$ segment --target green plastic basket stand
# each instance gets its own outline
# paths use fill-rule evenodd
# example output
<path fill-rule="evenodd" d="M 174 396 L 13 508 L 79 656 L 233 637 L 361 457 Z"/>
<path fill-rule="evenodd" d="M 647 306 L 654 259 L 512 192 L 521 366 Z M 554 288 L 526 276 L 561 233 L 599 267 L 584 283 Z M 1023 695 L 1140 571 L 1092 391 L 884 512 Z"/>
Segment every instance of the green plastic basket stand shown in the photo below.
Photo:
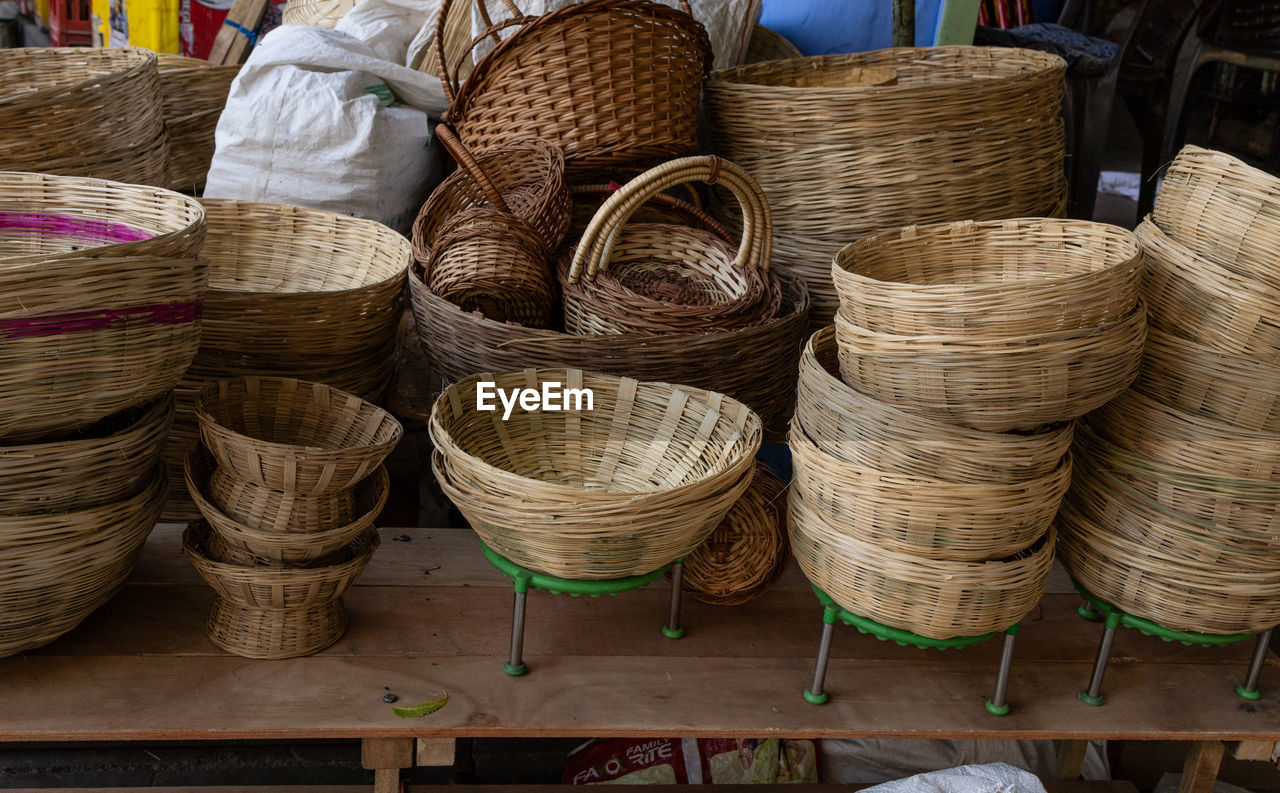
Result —
<path fill-rule="evenodd" d="M 1235 692 L 1244 699 L 1252 701 L 1260 698 L 1259 682 L 1273 629 L 1256 634 L 1208 634 L 1168 629 L 1151 620 L 1130 614 L 1094 595 L 1073 578 L 1073 584 L 1085 602 L 1078 610 L 1079 616 L 1090 621 L 1101 621 L 1104 627 L 1098 651 L 1087 688 L 1077 695 L 1087 705 L 1100 706 L 1105 703 L 1102 687 L 1117 628 L 1124 627 L 1134 629 L 1145 635 L 1157 637 L 1165 641 L 1174 641 L 1191 646 L 1225 646 L 1245 641 L 1256 636 L 1257 640 L 1250 666 L 1244 683 L 1236 686 Z"/>
<path fill-rule="evenodd" d="M 671 639 L 682 638 L 684 631 L 681 622 L 683 558 L 646 574 L 610 580 L 578 580 L 564 579 L 527 569 L 504 557 L 485 544 L 481 543 L 485 556 L 494 567 L 514 582 L 514 604 L 509 658 L 504 664 L 504 671 L 510 676 L 522 676 L 529 670 L 523 659 L 523 644 L 525 628 L 526 596 L 530 589 L 544 590 L 552 594 L 567 594 L 573 597 L 588 596 L 614 595 L 643 588 L 659 578 L 670 568 L 672 581 L 672 590 L 668 620 L 662 629 L 663 635 Z"/>
<path fill-rule="evenodd" d="M 1000 633 L 1004 634 L 1004 642 L 994 695 L 984 705 L 992 715 L 1005 716 L 1010 710 L 1007 700 L 1007 692 L 1018 624 L 1014 624 L 1002 632 L 997 631 L 975 636 L 960 636 L 943 639 L 930 638 L 908 631 L 892 627 L 843 609 L 828 595 L 816 586 L 812 587 L 823 607 L 823 629 L 812 683 L 803 693 L 805 700 L 817 706 L 828 701 L 828 694 L 824 691 L 825 680 L 835 625 L 839 622 L 855 627 L 860 633 L 869 634 L 883 641 L 892 641 L 900 645 L 942 650 L 964 648 L 988 641 Z"/>

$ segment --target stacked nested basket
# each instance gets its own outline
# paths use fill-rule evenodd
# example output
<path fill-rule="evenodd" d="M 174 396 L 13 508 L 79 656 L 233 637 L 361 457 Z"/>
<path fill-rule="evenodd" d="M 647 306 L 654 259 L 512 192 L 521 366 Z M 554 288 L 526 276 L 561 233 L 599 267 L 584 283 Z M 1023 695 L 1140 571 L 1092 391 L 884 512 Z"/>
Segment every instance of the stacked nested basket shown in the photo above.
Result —
<path fill-rule="evenodd" d="M 932 639 L 979 636 L 1012 627 L 1035 605 L 1043 591 L 1055 548 L 1052 522 L 1071 479 L 1072 420 L 1117 395 L 1137 376 L 1146 320 L 1138 294 L 1142 260 L 1134 236 L 1117 228 L 1077 221 L 1025 219 L 912 227 L 864 238 L 840 251 L 831 270 L 842 302 L 835 326 L 814 334 L 804 352 L 791 443 L 795 473 L 790 496 L 790 530 L 794 554 L 811 581 L 849 612 Z"/>
<path fill-rule="evenodd" d="M 83 178 L 0 172 L 0 657 L 39 646 L 67 632 L 113 595 L 123 583 L 158 516 L 167 486 L 159 454 L 173 416 L 172 392 L 196 351 L 200 329 L 200 309 L 208 277 L 207 264 L 197 258 L 204 238 L 205 214 L 196 201 L 168 191 Z"/>
<path fill-rule="evenodd" d="M 832 321 L 839 301 L 828 271 L 831 258 L 847 241 L 886 228 L 916 223 L 1061 214 L 1064 209 L 1063 130 L 1059 115 L 1065 64 L 1057 56 L 1025 50 L 971 47 L 907 48 L 764 62 L 716 72 L 707 83 L 707 108 L 719 153 L 741 165 L 761 184 L 773 210 L 776 242 L 773 259 L 778 269 L 804 278 L 813 301 L 812 322 L 818 328 Z M 722 209 L 731 226 L 737 221 L 731 205 Z"/>
<path fill-rule="evenodd" d="M 1280 181 L 1222 153 L 1187 146 L 1169 168 L 1153 214 L 1136 230 L 1147 257 L 1143 288 L 1150 325 L 1142 372 L 1132 390 L 1089 417 L 1077 440 L 1077 476 L 1060 518 L 1062 557 L 1073 577 L 1093 595 L 1169 629 L 1215 634 L 1250 634 L 1280 624 L 1280 555 L 1275 533 L 1280 524 L 1280 278 L 1275 267 L 1275 252 L 1280 242 Z"/>
<path fill-rule="evenodd" d="M 201 59 L 166 54 L 159 59 L 160 89 L 169 141 L 169 185 L 171 189 L 199 193 L 203 190 L 215 147 L 215 130 L 226 101 L 231 84 L 239 71 L 239 64 L 215 65 Z"/>
<path fill-rule="evenodd" d="M 191 525 L 184 536 L 184 555 L 218 594 L 207 624 L 211 641 L 228 651 L 254 658 L 286 658 L 315 653 L 338 640 L 348 624 L 341 596 L 364 569 L 380 541 L 373 524 L 387 499 L 390 479 L 381 464 L 399 440 L 403 429 L 388 413 L 354 395 L 321 384 L 293 379 L 249 377 L 213 383 L 201 393 L 196 408 L 202 442 L 187 457 L 184 480 L 204 519 Z"/>

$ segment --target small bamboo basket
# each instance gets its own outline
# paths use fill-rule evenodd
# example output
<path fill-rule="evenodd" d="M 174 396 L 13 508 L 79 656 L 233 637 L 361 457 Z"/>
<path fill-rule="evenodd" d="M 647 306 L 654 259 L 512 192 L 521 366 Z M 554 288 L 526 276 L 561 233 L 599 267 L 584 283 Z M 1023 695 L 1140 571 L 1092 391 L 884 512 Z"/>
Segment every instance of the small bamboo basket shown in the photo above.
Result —
<path fill-rule="evenodd" d="M 768 274 L 772 238 L 769 211 L 759 187 L 738 166 L 715 157 L 695 157 L 669 161 L 636 177 L 610 196 L 596 213 L 575 250 L 567 268 L 561 266 L 566 328 L 571 334 L 586 335 L 634 332 L 667 332 L 702 333 L 751 327 L 774 318 L 781 307 L 780 284 Z M 724 185 L 739 199 L 746 222 L 737 252 L 711 233 L 675 224 L 626 224 L 638 208 L 663 191 L 696 181 Z"/>
<path fill-rule="evenodd" d="M 751 484 L 704 542 L 684 559 L 683 590 L 694 599 L 708 604 L 729 606 L 747 603 L 765 594 L 778 582 L 792 558 L 786 530 L 786 485 L 764 464 L 756 460 Z"/>
<path fill-rule="evenodd" d="M 215 65 L 201 59 L 172 55 L 161 55 L 158 62 L 159 80 L 170 147 L 169 176 L 171 189 L 198 192 L 203 190 L 215 147 L 215 131 L 232 83 L 240 68 L 239 64 Z"/>
<path fill-rule="evenodd" d="M 559 577 L 579 580 L 612 579 L 648 573 L 689 554 L 711 533 L 752 480 L 752 460 L 763 435 L 759 418 L 743 404 L 714 392 L 560 369 L 532 369 L 521 372 L 476 375 L 447 387 L 434 405 L 429 429 L 434 443 L 433 469 L 443 490 L 489 547 L 517 564 Z M 589 390 L 592 404 L 566 405 L 567 410 L 515 411 L 504 421 L 501 412 L 477 409 L 477 383 L 493 381 L 497 388 L 543 388 L 543 383 L 559 383 L 566 394 Z"/>
<path fill-rule="evenodd" d="M 288 492 L 272 490 L 237 478 L 224 469 L 215 467 L 208 479 L 209 499 L 228 516 L 252 528 L 301 532 L 322 531 L 350 524 L 361 515 L 356 492 L 362 485 L 315 496 L 303 496 Z M 386 479 L 385 466 L 362 483 Z"/>
<path fill-rule="evenodd" d="M 859 465 L 897 475 L 960 484 L 1013 484 L 1041 478 L 1056 470 L 1071 446 L 1074 422 L 1063 422 L 1024 433 L 998 433 L 981 431 L 920 417 L 862 394 L 840 381 L 834 328 L 828 327 L 811 336 L 801 357 L 795 417 L 800 429 L 821 448 Z"/>
<path fill-rule="evenodd" d="M 793 553 L 809 580 L 829 595 L 842 608 L 881 623 L 937 639 L 979 635 L 1007 629 L 1031 611 L 1043 595 L 1054 554 L 1054 533 L 1051 529 L 1031 547 L 1005 559 L 980 562 L 944 561 L 886 550 L 842 532 L 829 525 L 794 488 L 789 497 L 789 529 Z"/>

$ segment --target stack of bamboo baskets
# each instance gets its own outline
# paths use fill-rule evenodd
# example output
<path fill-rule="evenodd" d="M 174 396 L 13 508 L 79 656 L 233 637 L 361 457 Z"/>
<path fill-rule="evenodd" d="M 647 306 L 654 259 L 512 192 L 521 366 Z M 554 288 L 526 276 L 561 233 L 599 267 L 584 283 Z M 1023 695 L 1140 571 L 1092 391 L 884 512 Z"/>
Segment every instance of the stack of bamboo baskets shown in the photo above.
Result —
<path fill-rule="evenodd" d="M 205 520 L 191 525 L 184 536 L 184 554 L 219 595 L 207 623 L 211 641 L 230 652 L 256 658 L 280 658 L 311 654 L 330 645 L 343 634 L 348 620 L 340 596 L 360 575 L 380 541 L 373 523 L 388 498 L 389 478 L 381 463 L 402 436 L 401 427 L 390 414 L 356 396 L 321 384 L 292 379 L 249 377 L 210 384 L 196 403 L 202 443 L 190 452 L 184 478 Z"/>
<path fill-rule="evenodd" d="M 231 84 L 239 71 L 239 64 L 215 65 L 201 59 L 166 54 L 159 59 L 160 90 L 169 138 L 169 184 L 172 189 L 199 193 L 203 190 L 215 147 L 215 130 L 226 101 Z"/>
<path fill-rule="evenodd" d="M 1149 310 L 1150 328 L 1142 372 L 1133 389 L 1089 417 L 1077 440 L 1077 474 L 1060 519 L 1062 557 L 1073 577 L 1096 596 L 1170 629 L 1219 634 L 1253 633 L 1280 624 L 1280 562 L 1276 531 L 1280 524 L 1280 273 L 1275 266 L 1275 252 L 1280 245 L 1280 181 L 1224 154 L 1188 146 L 1170 166 L 1153 213 L 1136 231 L 1147 255 L 1143 291 Z"/>
<path fill-rule="evenodd" d="M 790 530 L 794 553 L 809 578 L 848 611 L 934 639 L 982 635 L 1011 627 L 1035 605 L 1043 591 L 1056 543 L 1051 525 L 1071 478 L 1070 446 L 1074 419 L 1124 390 L 1136 375 L 1145 333 L 1145 313 L 1138 295 L 1142 260 L 1134 236 L 1117 228 L 1077 221 L 1027 219 L 911 227 L 864 238 L 839 252 L 831 269 L 842 302 L 835 326 L 814 334 L 804 352 L 790 440 L 795 471 L 790 501 Z"/>
<path fill-rule="evenodd" d="M 195 353 L 200 330 L 200 307 L 208 276 L 206 263 L 196 258 L 204 240 L 205 216 L 197 201 L 168 191 L 83 178 L 0 172 L 0 657 L 46 644 L 72 628 L 111 597 L 123 583 L 158 516 L 167 486 L 159 455 L 173 415 L 172 391 Z"/>

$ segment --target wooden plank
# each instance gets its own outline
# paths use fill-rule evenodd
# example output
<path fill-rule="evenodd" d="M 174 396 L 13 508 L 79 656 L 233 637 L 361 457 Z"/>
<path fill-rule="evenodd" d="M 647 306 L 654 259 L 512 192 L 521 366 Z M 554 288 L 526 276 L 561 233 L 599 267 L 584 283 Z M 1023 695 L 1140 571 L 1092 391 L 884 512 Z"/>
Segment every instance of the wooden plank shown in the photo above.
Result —
<path fill-rule="evenodd" d="M 361 747 L 361 764 L 363 768 L 372 770 L 383 769 L 399 769 L 412 767 L 414 762 L 414 740 L 410 738 L 364 738 Z"/>
<path fill-rule="evenodd" d="M 244 30 L 256 34 L 260 27 L 270 0 L 235 0 L 217 33 L 208 58 L 209 62 L 217 65 L 238 64 L 243 63 L 252 45 L 250 38 L 245 35 Z"/>
<path fill-rule="evenodd" d="M 1192 743 L 1188 750 L 1179 787 L 1179 793 L 1213 793 L 1219 768 L 1224 755 L 1225 746 L 1222 741 L 1212 740 L 1197 740 Z"/>
<path fill-rule="evenodd" d="M 452 738 L 419 738 L 417 742 L 416 755 L 416 765 L 420 767 L 436 767 L 453 766 L 455 757 L 456 740 Z"/>
<path fill-rule="evenodd" d="M 1233 744 L 1230 748 L 1231 757 L 1239 760 L 1260 761 L 1270 762 L 1276 751 L 1276 743 L 1272 741 L 1260 740 L 1253 741 L 1243 741 Z"/>
<path fill-rule="evenodd" d="M 1056 742 L 1055 751 L 1057 764 L 1058 778 L 1065 780 L 1074 780 L 1080 778 L 1088 746 L 1088 741 L 1080 740 Z"/>

